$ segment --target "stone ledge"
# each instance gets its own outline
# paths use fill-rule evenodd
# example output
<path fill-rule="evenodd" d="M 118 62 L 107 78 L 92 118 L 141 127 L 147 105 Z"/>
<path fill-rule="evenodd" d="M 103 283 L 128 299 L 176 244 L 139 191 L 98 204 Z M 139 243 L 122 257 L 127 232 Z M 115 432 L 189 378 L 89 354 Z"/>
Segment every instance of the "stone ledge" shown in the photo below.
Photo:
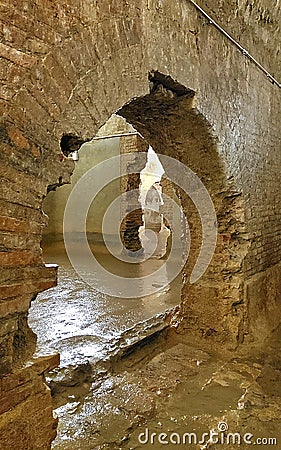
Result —
<path fill-rule="evenodd" d="M 52 408 L 50 396 L 50 390 L 44 382 L 44 373 L 53 369 L 59 365 L 59 354 L 54 354 L 31 359 L 23 368 L 15 370 L 11 373 L 3 377 L 0 381 L 0 414 L 3 414 L 13 410 L 24 402 L 33 399 L 37 396 L 47 399 L 50 404 L 50 412 Z"/>

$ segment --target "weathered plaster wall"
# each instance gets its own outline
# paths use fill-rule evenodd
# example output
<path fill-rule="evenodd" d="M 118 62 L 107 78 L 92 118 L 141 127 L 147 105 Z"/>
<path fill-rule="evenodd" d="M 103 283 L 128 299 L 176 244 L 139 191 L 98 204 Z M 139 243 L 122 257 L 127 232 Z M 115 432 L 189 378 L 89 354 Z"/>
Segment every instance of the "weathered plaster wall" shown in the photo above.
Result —
<path fill-rule="evenodd" d="M 98 140 L 86 143 L 79 149 L 79 159 L 75 164 L 75 169 L 71 179 L 71 184 L 65 185 L 56 190 L 49 193 L 44 202 L 43 209 L 49 218 L 48 222 L 48 226 L 44 232 L 44 239 L 48 241 L 53 240 L 63 240 L 63 231 L 64 211 L 70 194 L 75 185 L 86 172 L 106 159 L 119 155 L 120 138 L 116 137 L 102 140 Z M 92 234 L 93 239 L 95 234 L 99 236 L 102 232 L 102 220 L 105 212 L 110 204 L 120 193 L 120 180 L 115 180 L 108 185 L 96 196 L 91 205 L 87 216 L 86 227 L 87 232 Z M 82 233 L 79 221 L 77 221 L 77 211 L 72 210 L 71 221 L 68 230 L 77 234 Z M 82 189 L 79 194 L 83 197 L 84 193 Z"/>
<path fill-rule="evenodd" d="M 48 217 L 48 226 L 43 230 L 44 242 L 63 240 L 63 231 L 64 211 L 69 197 L 74 186 L 87 171 L 101 163 L 105 160 L 124 153 L 142 151 L 146 151 L 147 147 L 147 143 L 141 143 L 141 138 L 136 134 L 136 130 L 121 117 L 113 114 L 110 118 L 100 129 L 96 134 L 95 139 L 86 143 L 79 148 L 79 159 L 75 164 L 75 169 L 71 178 L 71 183 L 60 187 L 60 189 L 49 192 L 43 204 L 43 209 Z M 87 216 L 86 227 L 89 239 L 94 240 L 101 240 L 102 231 L 102 220 L 107 209 L 110 205 L 121 193 L 126 191 L 127 187 L 127 180 L 123 179 L 118 179 L 113 181 L 97 194 L 92 202 Z M 71 223 L 68 230 L 74 233 L 75 238 L 79 238 L 79 234 L 83 231 L 77 221 L 77 211 L 72 210 L 72 216 Z M 85 194 L 80 189 L 80 196 Z M 116 232 L 112 229 L 112 235 Z M 117 136 L 121 134 L 126 134 L 122 136 Z M 108 232 L 110 232 L 110 227 L 108 227 Z"/>
<path fill-rule="evenodd" d="M 124 0 L 90 1 L 51 1 L 3 0 L 0 9 L 3 26 L 1 32 L 1 75 L 2 79 L 0 108 L 1 114 L 1 147 L 2 181 L 0 206 L 2 235 L 1 254 L 1 344 L 1 374 L 7 373 L 35 347 L 22 316 L 26 316 L 30 301 L 36 292 L 55 284 L 55 270 L 44 267 L 40 247 L 41 234 L 46 220 L 40 209 L 49 185 L 68 183 L 73 164 L 61 152 L 59 143 L 63 134 L 79 135 L 85 140 L 89 140 L 111 114 L 131 99 L 148 93 L 147 72 L 156 69 L 195 91 L 197 109 L 207 119 L 218 139 L 218 153 L 224 164 L 226 176 L 232 178 L 236 193 L 241 192 L 245 208 L 245 218 L 250 246 L 242 269 L 244 283 L 243 310 L 245 332 L 250 330 L 255 336 L 267 334 L 281 319 L 277 298 L 280 252 L 280 200 L 279 177 L 281 157 L 279 120 L 280 114 L 280 94 L 277 86 L 271 84 L 266 77 L 204 18 L 200 15 L 188 0 L 145 0 L 138 2 L 128 2 Z M 213 16 L 262 63 L 278 78 L 280 74 L 280 39 L 280 4 L 273 0 L 257 0 L 221 1 L 201 0 L 200 4 L 208 9 Z M 17 441 L 22 429 L 16 418 L 18 409 L 9 425 L 15 432 L 6 434 L 6 448 L 26 448 Z M 41 444 L 31 444 L 31 448 L 48 448 L 49 436 L 41 436 Z M 270 279 L 271 286 L 270 293 L 257 288 Z M 24 344 L 15 356 L 14 348 L 19 338 Z M 30 419 L 30 427 L 44 419 Z M 7 425 L 1 415 L 0 426 L 2 430 Z M 30 418 L 35 410 L 34 403 L 30 408 Z"/>

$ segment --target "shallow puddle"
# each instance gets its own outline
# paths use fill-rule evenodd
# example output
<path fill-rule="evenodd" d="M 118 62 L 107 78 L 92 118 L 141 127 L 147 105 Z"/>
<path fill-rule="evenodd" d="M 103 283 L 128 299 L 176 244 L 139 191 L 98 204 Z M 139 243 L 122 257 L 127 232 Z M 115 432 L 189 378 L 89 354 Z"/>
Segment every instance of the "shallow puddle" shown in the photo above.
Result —
<path fill-rule="evenodd" d="M 29 315 L 29 324 L 38 336 L 38 353 L 60 352 L 61 358 L 61 366 L 75 365 L 87 361 L 93 362 L 104 358 L 111 344 L 123 332 L 136 324 L 165 311 L 179 303 L 180 299 L 180 276 L 160 292 L 141 298 L 128 298 L 124 299 L 107 295 L 99 291 L 98 279 L 92 273 L 88 273 L 91 278 L 91 286 L 81 280 L 71 265 L 62 245 L 52 245 L 44 249 L 44 259 L 46 263 L 55 263 L 59 265 L 58 278 L 58 286 L 39 294 L 32 304 Z M 116 260 L 108 254 L 102 246 L 95 248 L 98 259 L 109 270 L 116 270 L 128 277 L 137 276 L 140 270 L 139 264 L 127 264 Z M 163 263 L 158 260 L 151 260 L 148 271 L 156 268 Z M 83 266 L 84 272 L 87 271 L 87 266 Z"/>

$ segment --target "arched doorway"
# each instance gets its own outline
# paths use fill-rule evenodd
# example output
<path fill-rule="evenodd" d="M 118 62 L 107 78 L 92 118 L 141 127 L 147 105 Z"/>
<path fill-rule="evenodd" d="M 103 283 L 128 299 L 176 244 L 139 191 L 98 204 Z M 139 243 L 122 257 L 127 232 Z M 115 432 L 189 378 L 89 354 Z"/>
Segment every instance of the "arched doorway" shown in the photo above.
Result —
<path fill-rule="evenodd" d="M 179 314 L 180 328 L 206 337 L 217 336 L 219 341 L 228 342 L 233 348 L 244 339 L 244 311 L 243 262 L 249 245 L 244 221 L 244 201 L 240 191 L 236 189 L 233 177 L 227 177 L 225 162 L 219 151 L 219 143 L 206 119 L 197 109 L 195 92 L 185 87 L 157 71 L 153 71 L 149 73 L 150 85 L 150 94 L 133 100 L 122 107 L 117 113 L 126 118 L 151 144 L 157 153 L 172 156 L 195 172 L 204 184 L 211 196 L 217 214 L 218 236 L 216 249 L 210 265 L 200 280 L 191 285 L 188 280 L 197 259 L 202 243 L 202 225 L 198 209 L 185 193 L 175 187 L 186 215 L 191 231 L 191 249 L 188 261 L 185 267 L 181 306 Z"/>

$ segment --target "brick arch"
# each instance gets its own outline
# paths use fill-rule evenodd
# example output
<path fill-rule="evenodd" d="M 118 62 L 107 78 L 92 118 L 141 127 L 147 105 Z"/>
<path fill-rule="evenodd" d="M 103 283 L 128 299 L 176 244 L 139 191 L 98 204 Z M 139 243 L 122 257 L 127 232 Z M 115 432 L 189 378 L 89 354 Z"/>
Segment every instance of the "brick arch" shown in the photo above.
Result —
<path fill-rule="evenodd" d="M 218 239 L 215 253 L 208 269 L 202 278 L 194 284 L 189 284 L 189 278 L 198 257 L 202 242 L 201 222 L 197 210 L 188 196 L 175 186 L 188 221 L 191 232 L 191 249 L 188 261 L 183 272 L 183 283 L 181 304 L 178 313 L 180 324 L 179 329 L 194 334 L 217 337 L 219 341 L 228 342 L 231 348 L 236 347 L 238 341 L 242 342 L 244 337 L 244 322 L 245 318 L 244 299 L 244 259 L 248 250 L 248 243 L 244 215 L 244 200 L 233 179 L 228 177 L 224 156 L 220 154 L 219 143 L 209 123 L 196 106 L 196 93 L 167 76 L 156 71 L 151 71 L 149 75 L 150 83 L 150 94 L 134 99 L 117 111 L 142 134 L 158 154 L 162 154 L 175 158 L 194 171 L 204 184 L 210 194 L 216 210 L 218 226 Z"/>
<path fill-rule="evenodd" d="M 66 29 L 62 29 L 63 20 L 74 12 L 66 11 L 63 4 L 50 5 L 50 9 L 39 3 L 28 7 L 28 19 L 23 20 L 20 5 L 15 5 L 15 12 L 7 5 L 5 18 L 9 26 L 18 25 L 24 35 L 28 30 L 35 33 L 34 51 L 28 50 L 24 41 L 17 42 L 18 35 L 14 37 L 13 48 L 7 42 L 4 64 L 7 76 L 5 98 L 1 103 L 3 114 L 1 126 L 3 170 L 2 175 L 5 181 L 1 204 L 2 226 L 5 236 L 1 261 L 4 268 L 2 309 L 0 315 L 3 319 L 7 317 L 8 329 L 13 328 L 8 334 L 0 372 L 6 374 L 35 350 L 35 340 L 27 324 L 27 314 L 30 302 L 36 293 L 56 284 L 56 268 L 45 268 L 40 245 L 42 232 L 47 220 L 41 208 L 42 202 L 48 190 L 68 182 L 75 164 L 62 153 L 60 145 L 63 135 L 74 136 L 80 142 L 90 139 L 111 114 L 134 95 L 144 93 L 148 82 L 140 82 L 137 65 L 132 62 L 124 72 L 120 61 L 132 61 L 137 54 L 140 47 L 135 35 L 138 31 L 125 30 L 127 23 L 120 22 L 124 29 L 124 41 L 109 48 L 112 35 L 102 39 L 104 31 L 101 26 L 96 36 L 84 24 L 83 7 L 77 8 Z M 40 18 L 42 27 L 36 30 L 32 19 Z M 17 346 L 19 334 L 26 345 Z M 109 94 L 114 85 L 118 96 Z M 113 19 L 109 32 L 114 33 Z M 116 69 L 113 75 L 112 66 Z"/>
<path fill-rule="evenodd" d="M 35 350 L 35 340 L 27 324 L 27 313 L 30 302 L 36 293 L 54 285 L 56 278 L 55 268 L 45 268 L 40 247 L 41 233 L 47 220 L 41 209 L 42 202 L 48 190 L 69 182 L 75 164 L 62 153 L 60 144 L 64 135 L 73 136 L 80 143 L 90 139 L 111 114 L 134 95 L 144 93 L 148 83 L 140 82 L 138 65 L 131 63 L 125 71 L 120 61 L 132 61 L 137 56 L 141 62 L 139 33 L 135 28 L 131 30 L 124 17 L 129 11 L 134 15 L 135 7 L 124 4 L 124 12 L 116 6 L 109 9 L 121 17 L 117 22 L 123 40 L 114 40 L 116 21 L 112 20 L 108 28 L 108 35 L 104 36 L 105 29 L 99 26 L 95 35 L 90 28 L 88 13 L 94 11 L 92 3 L 68 6 L 64 2 L 47 5 L 39 3 L 26 5 L 27 10 L 22 11 L 20 4 L 4 6 L 6 25 L 15 31 L 19 28 L 22 32 L 13 36 L 4 49 L 3 71 L 6 75 L 4 97 L 1 103 L 2 116 L 1 127 L 4 188 L 1 204 L 2 228 L 5 233 L 5 241 L 2 247 L 2 264 L 7 275 L 4 281 L 2 317 L 8 317 L 8 322 L 15 320 L 16 330 L 8 334 L 8 340 L 2 361 L 2 374 L 7 373 Z M 34 39 L 29 43 L 22 38 L 28 33 L 34 33 Z M 18 333 L 26 345 L 16 346 Z M 116 88 L 117 95 L 111 96 L 110 91 Z M 100 17 L 107 20 L 101 9 Z M 36 28 L 37 19 L 41 26 Z M 100 8 L 97 4 L 95 14 Z M 14 274 L 7 274 L 12 269 Z M 16 240 L 15 233 L 20 236 Z"/>

